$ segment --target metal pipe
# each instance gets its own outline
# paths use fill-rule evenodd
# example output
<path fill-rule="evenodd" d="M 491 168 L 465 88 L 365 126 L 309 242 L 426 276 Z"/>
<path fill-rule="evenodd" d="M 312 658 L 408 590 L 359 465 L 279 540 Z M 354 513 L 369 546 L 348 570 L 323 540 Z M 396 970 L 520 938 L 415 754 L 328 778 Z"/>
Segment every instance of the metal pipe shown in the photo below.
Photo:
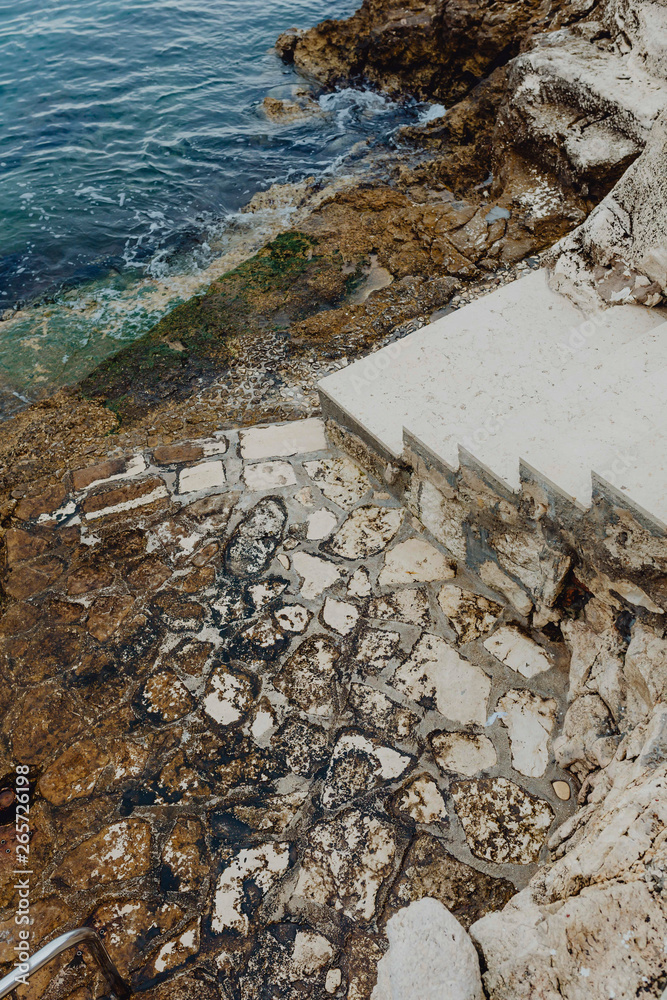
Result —
<path fill-rule="evenodd" d="M 17 980 L 29 977 L 67 949 L 77 944 L 86 944 L 108 980 L 116 997 L 120 1000 L 127 1000 L 131 995 L 130 986 L 120 975 L 96 931 L 89 927 L 82 927 L 63 934 L 41 948 L 23 964 L 27 966 L 27 971 L 23 972 L 17 967 L 0 981 L 0 1000 L 14 990 L 18 984 Z"/>

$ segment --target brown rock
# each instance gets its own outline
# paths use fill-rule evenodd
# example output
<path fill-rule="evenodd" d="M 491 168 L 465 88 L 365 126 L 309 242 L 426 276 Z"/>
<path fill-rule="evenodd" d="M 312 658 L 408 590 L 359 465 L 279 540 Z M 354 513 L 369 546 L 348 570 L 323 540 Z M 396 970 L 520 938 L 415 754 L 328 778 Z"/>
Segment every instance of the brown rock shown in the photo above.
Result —
<path fill-rule="evenodd" d="M 38 786 L 39 793 L 53 805 L 62 805 L 75 799 L 89 796 L 93 791 L 100 776 L 109 762 L 109 754 L 104 750 L 99 749 L 92 740 L 84 739 L 64 751 L 41 777 Z"/>
<path fill-rule="evenodd" d="M 33 628 L 40 616 L 38 609 L 29 604 L 25 603 L 20 603 L 11 605 L 0 619 L 0 635 L 14 636 L 19 633 L 27 631 Z"/>
<path fill-rule="evenodd" d="M 135 510 L 140 508 L 143 514 L 167 508 L 170 502 L 164 481 L 158 477 L 151 477 L 136 483 L 131 483 L 121 487 L 93 494 L 86 499 L 82 506 L 87 519 L 97 519 L 101 517 L 119 517 L 136 516 Z M 123 508 L 118 512 L 117 507 Z"/>
<path fill-rule="evenodd" d="M 193 594 L 212 586 L 214 584 L 216 575 L 215 568 L 210 566 L 202 566 L 204 567 L 194 569 L 182 577 L 179 577 L 175 582 L 176 588 L 184 593 Z"/>
<path fill-rule="evenodd" d="M 342 959 L 341 964 L 349 983 L 346 995 L 348 1000 L 370 1000 L 377 981 L 377 965 L 384 953 L 386 946 L 380 935 L 356 932 L 352 934 L 346 945 Z"/>
<path fill-rule="evenodd" d="M 127 465 L 126 460 L 122 458 L 108 460 L 105 462 L 79 469 L 73 471 L 72 476 L 73 487 L 76 492 L 84 489 L 94 482 L 107 479 L 112 476 L 119 475 L 125 471 Z"/>
<path fill-rule="evenodd" d="M 30 951 L 35 952 L 52 935 L 54 931 L 60 928 L 70 920 L 72 912 L 63 900 L 52 896 L 45 899 L 39 899 L 31 903 L 30 909 L 31 927 Z M 13 913 L 9 918 L 0 921 L 0 964 L 14 964 L 16 956 L 13 949 L 19 942 L 18 932 L 20 928 L 15 922 Z"/>
<path fill-rule="evenodd" d="M 129 613 L 134 603 L 134 599 L 128 595 L 118 594 L 119 595 L 101 596 L 96 599 L 88 616 L 86 626 L 89 632 L 100 642 L 105 642 L 116 630 Z"/>
<path fill-rule="evenodd" d="M 65 565 L 61 559 L 51 556 L 45 556 L 40 559 L 28 564 L 23 564 L 10 571 L 5 587 L 8 596 L 21 600 L 34 595 L 44 590 L 57 581 L 64 571 Z"/>
<path fill-rule="evenodd" d="M 17 563 L 34 558 L 44 553 L 49 547 L 49 541 L 45 538 L 20 529 L 13 528 L 8 530 L 5 536 L 5 541 L 7 549 L 7 561 L 9 566 L 13 566 Z"/>
<path fill-rule="evenodd" d="M 190 892 L 199 890 L 210 873 L 210 869 L 205 860 L 205 845 L 203 829 L 199 820 L 191 817 L 182 817 L 176 823 L 164 846 L 162 857 L 164 867 L 161 878 L 161 883 L 164 890 L 173 890 L 181 892 Z"/>
<path fill-rule="evenodd" d="M 495 878 L 471 867 L 455 858 L 438 839 L 430 835 L 421 835 L 413 842 L 405 857 L 400 874 L 393 886 L 382 915 L 382 926 L 396 912 L 410 903 L 426 897 L 437 899 L 445 905 L 466 929 L 488 912 L 502 908 L 516 891 L 511 882 L 501 878 Z"/>
<path fill-rule="evenodd" d="M 174 673 L 166 670 L 155 674 L 146 681 L 141 696 L 141 703 L 147 714 L 153 721 L 166 723 L 171 722 L 189 713 L 194 707 L 194 700 L 187 689 Z"/>
<path fill-rule="evenodd" d="M 201 625 L 205 616 L 204 608 L 196 602 L 186 598 L 175 589 L 167 589 L 160 592 L 152 601 L 152 607 L 169 628 L 177 629 L 185 629 L 196 628 Z"/>
<path fill-rule="evenodd" d="M 55 878 L 66 885 L 80 890 L 133 878 L 146 874 L 151 867 L 151 829 L 148 823 L 141 820 L 128 819 L 112 825 L 80 844 L 65 857 L 56 872 Z"/>
<path fill-rule="evenodd" d="M 178 445 L 161 446 L 153 450 L 153 459 L 159 464 L 172 464 L 184 462 L 193 462 L 198 460 L 204 456 L 204 450 L 201 446 L 188 442 Z"/>
<path fill-rule="evenodd" d="M 163 662 L 169 663 L 193 676 L 204 676 L 206 666 L 214 650 L 214 644 L 195 639 L 184 639 L 175 647 Z"/>
<path fill-rule="evenodd" d="M 156 557 L 149 557 L 140 563 L 138 567 L 127 575 L 127 583 L 132 589 L 141 593 L 157 591 L 171 575 L 172 570 L 163 562 Z"/>
<path fill-rule="evenodd" d="M 14 511 L 15 517 L 19 520 L 27 520 L 39 517 L 42 514 L 50 514 L 59 508 L 65 499 L 66 493 L 64 486 L 60 483 L 55 483 L 36 496 L 25 496 L 19 503 Z"/>
<path fill-rule="evenodd" d="M 210 787 L 199 775 L 192 766 L 184 752 L 180 751 L 163 769 L 159 776 L 159 788 L 166 799 L 171 802 L 187 802 L 193 799 L 210 795 L 211 791 Z"/>
<path fill-rule="evenodd" d="M 67 578 L 66 585 L 67 591 L 72 597 L 110 586 L 113 581 L 113 573 L 107 566 L 95 563 L 91 564 L 85 564 L 70 572 Z"/>
<path fill-rule="evenodd" d="M 105 946 L 120 972 L 124 976 L 141 965 L 144 959 L 137 942 L 150 942 L 156 937 L 169 931 L 183 919 L 185 912 L 180 906 L 172 903 L 165 903 L 157 906 L 138 899 L 124 899 L 117 901 L 105 902 L 92 913 L 89 923 L 102 935 Z"/>
<path fill-rule="evenodd" d="M 58 686 L 47 682 L 30 689 L 18 704 L 11 734 L 14 755 L 16 760 L 24 763 L 36 765 L 40 764 L 52 753 L 78 735 L 84 725 L 84 721 L 77 713 L 70 697 Z"/>

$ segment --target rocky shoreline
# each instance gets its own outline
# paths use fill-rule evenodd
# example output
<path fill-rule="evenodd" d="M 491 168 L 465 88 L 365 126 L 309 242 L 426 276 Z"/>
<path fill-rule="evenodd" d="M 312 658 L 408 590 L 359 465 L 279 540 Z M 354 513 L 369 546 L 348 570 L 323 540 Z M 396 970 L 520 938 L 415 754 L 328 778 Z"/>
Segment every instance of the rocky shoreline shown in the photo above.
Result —
<path fill-rule="evenodd" d="M 557 285 L 581 301 L 656 307 L 667 293 L 664 161 L 667 72 L 649 31 L 656 5 L 640 0 L 544 0 L 500 5 L 486 0 L 367 0 L 351 18 L 281 35 L 277 50 L 305 76 L 303 94 L 265 108 L 272 115 L 312 114 L 311 89 L 364 84 L 391 94 L 443 102 L 447 113 L 397 133 L 391 149 L 360 148 L 353 172 L 330 183 L 277 187 L 252 199 L 248 212 L 292 206 L 291 225 L 77 384 L 27 408 L 3 425 L 0 455 L 4 670 L 28 707 L 47 706 L 32 729 L 12 715 L 13 734 L 41 770 L 45 926 L 51 927 L 51 875 L 67 896 L 67 911 L 119 935 L 119 954 L 147 996 L 269 998 L 275 979 L 284 995 L 385 1000 L 412 925 L 399 923 L 376 985 L 390 915 L 429 894 L 442 900 L 468 928 L 484 962 L 484 987 L 492 1000 L 520 1000 L 529 988 L 549 1000 L 661 995 L 667 975 L 664 958 L 664 704 L 667 657 L 661 584 L 667 570 L 662 541 L 628 520 L 604 541 L 622 570 L 642 559 L 656 578 L 649 601 L 631 609 L 596 579 L 583 583 L 567 560 L 548 608 L 513 604 L 511 591 L 469 576 L 461 553 L 456 566 L 424 531 L 425 514 L 391 493 L 329 444 L 316 420 L 244 433 L 243 427 L 316 416 L 318 378 L 546 262 Z M 82 866 L 101 849 L 101 825 L 136 842 L 137 869 L 104 868 L 108 886 L 136 876 L 136 927 L 166 943 L 143 966 L 116 925 L 121 897 L 92 912 L 92 896 L 73 891 Z M 463 766 L 438 771 L 438 739 L 451 755 L 452 730 L 430 671 L 434 664 L 493 677 L 493 703 L 512 718 L 486 739 L 486 705 L 460 708 Z M 57 719 L 56 738 L 79 747 L 101 683 L 111 702 L 93 733 L 96 792 L 70 795 L 47 716 Z M 373 714 L 380 703 L 405 760 L 421 761 L 419 779 L 388 771 Z M 394 652 L 379 664 L 362 644 L 369 615 Z M 460 490 L 486 531 L 489 490 L 465 481 Z M 543 548 L 511 555 L 514 575 L 544 572 Z M 209 868 L 223 857 L 218 918 L 208 913 Z M 509 531 L 510 507 L 493 497 L 497 531 Z M 483 986 L 477 970 L 458 997 L 479 1000 Z M 119 812 L 111 763 L 125 784 Z M 60 994 L 71 994 L 76 978 L 66 969 Z M 461 903 L 473 892 L 482 900 L 473 914 Z M 66 653 L 73 677 L 64 677 L 57 661 Z M 303 712 L 326 720 L 303 730 Z M 79 846 L 64 847 L 71 820 Z M 213 789 L 225 781 L 223 810 Z M 233 722 L 214 717 L 223 702 Z M 445 798 L 453 825 L 442 826 Z"/>

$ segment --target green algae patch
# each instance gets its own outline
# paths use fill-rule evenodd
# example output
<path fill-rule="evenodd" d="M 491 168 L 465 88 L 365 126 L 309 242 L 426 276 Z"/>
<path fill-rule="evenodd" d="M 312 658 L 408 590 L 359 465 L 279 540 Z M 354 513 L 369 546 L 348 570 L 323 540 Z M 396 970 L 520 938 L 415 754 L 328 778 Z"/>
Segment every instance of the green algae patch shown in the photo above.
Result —
<path fill-rule="evenodd" d="M 157 403 L 182 399 L 212 382 L 231 368 L 243 354 L 243 347 L 265 335 L 284 335 L 290 324 L 336 304 L 346 296 L 350 275 L 345 273 L 340 253 L 318 254 L 316 238 L 296 231 L 283 233 L 252 257 L 214 282 L 204 295 L 192 298 L 176 307 L 142 337 L 103 362 L 79 384 L 82 396 L 105 404 L 126 424 L 142 417 Z"/>

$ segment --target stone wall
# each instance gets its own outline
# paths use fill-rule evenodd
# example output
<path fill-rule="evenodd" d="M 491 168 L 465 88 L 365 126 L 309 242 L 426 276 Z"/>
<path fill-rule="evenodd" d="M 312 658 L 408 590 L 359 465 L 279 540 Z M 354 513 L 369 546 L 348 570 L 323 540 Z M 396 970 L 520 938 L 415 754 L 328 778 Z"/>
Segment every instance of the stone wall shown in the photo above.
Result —
<path fill-rule="evenodd" d="M 667 983 L 667 901 L 664 892 L 667 882 L 667 638 L 667 537 L 662 526 L 635 509 L 601 480 L 595 484 L 593 507 L 585 512 L 524 466 L 521 490 L 514 495 L 463 452 L 459 471 L 448 469 L 415 438 L 406 434 L 405 464 L 399 468 L 340 425 L 329 420 L 329 434 L 368 467 L 383 475 L 390 487 L 444 546 L 476 573 L 488 587 L 509 599 L 523 628 L 541 631 L 563 645 L 569 665 L 568 710 L 554 751 L 557 763 L 571 772 L 578 788 L 578 812 L 558 829 L 550 841 L 552 859 L 506 907 L 474 924 L 470 932 L 483 958 L 485 989 L 491 1000 L 517 1000 L 533 995 L 541 1000 L 608 1000 L 613 997 L 660 997 Z"/>

